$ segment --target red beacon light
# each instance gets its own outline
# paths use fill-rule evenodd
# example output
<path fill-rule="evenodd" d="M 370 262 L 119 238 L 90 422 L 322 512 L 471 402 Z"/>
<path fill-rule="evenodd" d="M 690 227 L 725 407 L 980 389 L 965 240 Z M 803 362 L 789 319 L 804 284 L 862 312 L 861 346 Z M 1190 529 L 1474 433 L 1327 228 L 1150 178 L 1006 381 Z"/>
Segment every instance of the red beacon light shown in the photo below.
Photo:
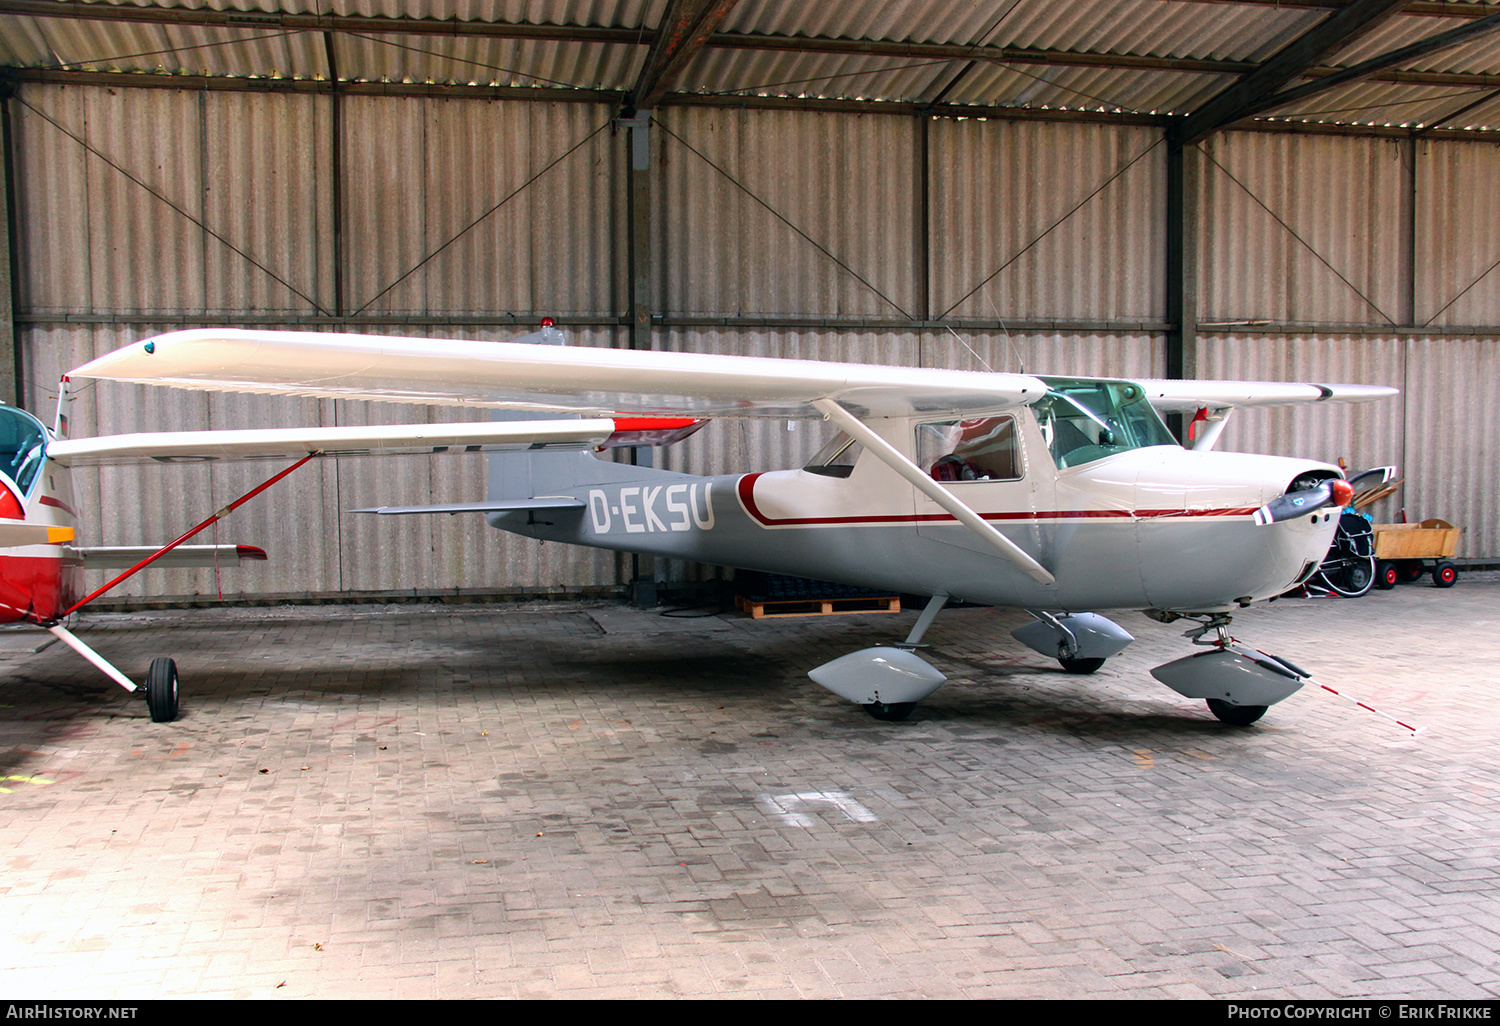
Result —
<path fill-rule="evenodd" d="M 541 327 L 546 328 L 550 328 L 554 326 L 555 322 L 553 318 L 549 317 L 544 317 L 541 321 Z"/>

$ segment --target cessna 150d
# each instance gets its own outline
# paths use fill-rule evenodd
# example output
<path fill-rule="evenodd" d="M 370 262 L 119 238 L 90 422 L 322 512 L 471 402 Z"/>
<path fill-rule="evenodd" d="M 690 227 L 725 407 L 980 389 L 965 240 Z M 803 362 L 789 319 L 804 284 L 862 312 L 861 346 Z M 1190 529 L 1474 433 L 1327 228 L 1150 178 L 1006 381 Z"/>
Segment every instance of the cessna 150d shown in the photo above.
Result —
<path fill-rule="evenodd" d="M 1309 679 L 1296 665 L 1238 644 L 1227 632 L 1233 610 L 1283 593 L 1316 571 L 1353 489 L 1338 467 L 1300 459 L 1211 451 L 1234 407 L 1378 399 L 1396 390 L 1377 386 L 1055 377 L 560 346 L 562 335 L 546 321 L 541 331 L 509 343 L 218 329 L 166 333 L 95 359 L 64 377 L 54 433 L 20 410 L 0 410 L 13 457 L 0 450 L 0 592 L 0 616 L 42 625 L 132 691 L 134 684 L 64 628 L 64 617 L 126 576 L 79 600 L 78 571 L 82 567 L 264 557 L 242 546 L 178 547 L 191 535 L 316 455 L 459 451 L 492 452 L 486 500 L 358 511 L 385 515 L 483 512 L 491 526 L 534 538 L 802 576 L 932 597 L 904 643 L 855 652 L 810 671 L 812 679 L 884 719 L 902 719 L 945 678 L 913 649 L 949 599 L 1024 608 L 1035 618 L 1015 636 L 1072 673 L 1092 673 L 1134 639 L 1098 609 L 1141 609 L 1164 622 L 1188 617 L 1202 651 L 1154 669 L 1152 675 L 1229 723 L 1247 726 Z M 179 432 L 68 439 L 69 383 L 79 377 L 211 390 L 548 411 L 548 419 L 389 427 Z M 299 461 L 161 551 L 74 548 L 68 467 L 161 461 L 295 458 Z M 838 431 L 802 469 L 703 477 L 599 460 L 602 447 L 671 442 L 716 417 L 823 418 Z M 176 664 L 158 658 L 144 688 L 153 719 L 170 720 L 177 712 Z M 1193 415 L 1192 448 L 1181 447 L 1163 424 L 1162 411 Z"/>

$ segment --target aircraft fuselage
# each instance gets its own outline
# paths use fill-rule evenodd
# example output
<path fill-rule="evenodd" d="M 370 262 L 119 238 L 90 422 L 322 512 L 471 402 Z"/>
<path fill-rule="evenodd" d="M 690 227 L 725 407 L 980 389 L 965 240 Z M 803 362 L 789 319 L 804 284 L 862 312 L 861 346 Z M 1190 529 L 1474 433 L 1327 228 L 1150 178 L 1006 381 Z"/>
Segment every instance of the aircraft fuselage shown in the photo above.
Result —
<path fill-rule="evenodd" d="M 1337 510 L 1328 509 L 1281 523 L 1257 525 L 1252 514 L 1306 472 L 1339 476 L 1337 468 L 1304 460 L 1236 453 L 1200 452 L 1162 445 L 1123 452 L 1059 471 L 1048 458 L 1026 460 L 1011 481 L 948 481 L 946 487 L 1054 575 L 1054 584 L 1040 584 L 867 452 L 844 477 L 799 470 L 705 477 L 608 464 L 607 480 L 557 489 L 586 503 L 581 512 L 491 514 L 492 526 L 548 540 L 774 572 L 913 594 L 945 593 L 965 601 L 1056 610 L 1156 608 L 1198 612 L 1225 610 L 1283 593 L 1323 559 L 1336 532 Z M 884 426 L 892 442 L 905 437 L 910 425 L 899 421 Z M 1022 451 L 1046 451 L 1034 442 Z"/>
<path fill-rule="evenodd" d="M 47 462 L 39 445 L 48 433 L 31 415 L 12 407 L 0 407 L 0 435 L 9 445 L 0 445 L 0 525 L 23 523 L 28 526 L 59 529 L 71 541 L 77 523 L 70 471 Z M 82 596 L 82 561 L 69 545 L 41 543 L 18 545 L 0 545 L 0 622 L 45 622 L 54 618 Z"/>

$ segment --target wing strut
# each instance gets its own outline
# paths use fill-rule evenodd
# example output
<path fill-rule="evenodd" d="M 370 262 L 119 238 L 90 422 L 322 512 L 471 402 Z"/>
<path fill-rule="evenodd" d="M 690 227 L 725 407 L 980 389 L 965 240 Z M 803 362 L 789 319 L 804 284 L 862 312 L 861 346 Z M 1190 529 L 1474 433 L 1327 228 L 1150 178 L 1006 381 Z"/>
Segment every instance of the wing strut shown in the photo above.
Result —
<path fill-rule="evenodd" d="M 977 513 L 922 470 L 902 453 L 832 399 L 813 399 L 811 404 L 941 507 L 1013 562 L 1034 581 L 1048 585 L 1055 583 L 1053 575 L 1022 549 L 1003 535 Z"/>
<path fill-rule="evenodd" d="M 74 604 L 55 619 L 61 620 L 110 590 L 230 513 L 244 503 L 279 481 L 312 459 L 322 454 L 321 450 L 309 454 L 220 510 L 204 521 Z"/>

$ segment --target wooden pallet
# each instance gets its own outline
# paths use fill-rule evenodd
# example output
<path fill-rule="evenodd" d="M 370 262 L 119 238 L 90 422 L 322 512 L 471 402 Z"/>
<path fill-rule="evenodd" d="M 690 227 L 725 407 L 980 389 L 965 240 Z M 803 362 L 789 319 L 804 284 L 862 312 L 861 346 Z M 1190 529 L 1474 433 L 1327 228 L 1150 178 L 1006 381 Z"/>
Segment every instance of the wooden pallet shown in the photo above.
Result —
<path fill-rule="evenodd" d="M 901 611 L 900 597 L 892 596 L 866 596 L 850 598 L 821 598 L 770 600 L 751 599 L 743 596 L 736 596 L 737 608 L 756 619 L 824 615 L 846 615 L 866 613 L 897 613 Z"/>

